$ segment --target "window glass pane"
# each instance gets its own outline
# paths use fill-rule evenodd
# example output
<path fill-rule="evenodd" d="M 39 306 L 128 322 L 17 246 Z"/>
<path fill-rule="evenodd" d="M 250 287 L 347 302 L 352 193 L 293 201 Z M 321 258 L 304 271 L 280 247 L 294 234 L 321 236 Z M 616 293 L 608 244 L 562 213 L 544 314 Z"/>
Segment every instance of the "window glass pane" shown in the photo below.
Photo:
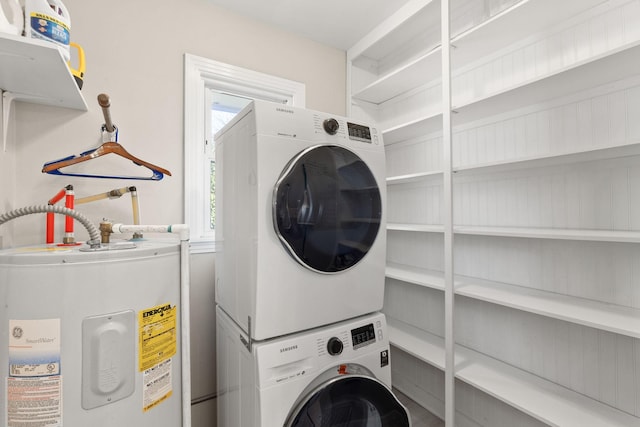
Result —
<path fill-rule="evenodd" d="M 212 90 L 211 121 L 211 126 L 209 138 L 212 142 L 214 139 L 214 135 L 226 125 L 243 108 L 252 101 L 251 99 L 244 97 L 226 93 L 217 92 Z M 209 147 L 207 154 L 205 170 L 209 171 L 208 183 L 209 191 L 209 198 L 208 227 L 212 232 L 215 228 L 215 157 L 214 153 L 215 141 Z"/>

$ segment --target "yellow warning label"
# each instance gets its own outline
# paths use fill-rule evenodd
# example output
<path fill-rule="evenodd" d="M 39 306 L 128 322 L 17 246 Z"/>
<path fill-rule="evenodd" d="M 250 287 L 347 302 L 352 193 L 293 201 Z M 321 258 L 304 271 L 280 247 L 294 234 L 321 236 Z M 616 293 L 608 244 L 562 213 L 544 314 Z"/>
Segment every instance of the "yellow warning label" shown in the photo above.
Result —
<path fill-rule="evenodd" d="M 145 371 L 172 357 L 177 352 L 177 307 L 166 304 L 139 311 L 139 371 Z"/>

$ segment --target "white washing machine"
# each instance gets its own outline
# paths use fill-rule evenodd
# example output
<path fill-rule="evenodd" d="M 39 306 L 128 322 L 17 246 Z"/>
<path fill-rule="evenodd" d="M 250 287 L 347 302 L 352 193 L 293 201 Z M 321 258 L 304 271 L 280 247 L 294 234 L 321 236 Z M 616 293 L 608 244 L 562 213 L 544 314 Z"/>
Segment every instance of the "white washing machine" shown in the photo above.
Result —
<path fill-rule="evenodd" d="M 384 206 L 386 202 L 385 157 L 382 137 L 374 127 L 329 114 L 256 100 L 250 104 L 216 135 L 216 301 L 253 339 L 262 340 L 312 328 L 380 310 L 383 304 L 386 235 Z"/>
<path fill-rule="evenodd" d="M 217 317 L 218 425 L 226 427 L 308 427 L 331 426 L 356 427 L 411 427 L 410 414 L 391 391 L 389 343 L 387 337 L 385 317 L 381 312 L 277 339 L 254 343 L 249 351 L 249 338 L 218 305 Z"/>

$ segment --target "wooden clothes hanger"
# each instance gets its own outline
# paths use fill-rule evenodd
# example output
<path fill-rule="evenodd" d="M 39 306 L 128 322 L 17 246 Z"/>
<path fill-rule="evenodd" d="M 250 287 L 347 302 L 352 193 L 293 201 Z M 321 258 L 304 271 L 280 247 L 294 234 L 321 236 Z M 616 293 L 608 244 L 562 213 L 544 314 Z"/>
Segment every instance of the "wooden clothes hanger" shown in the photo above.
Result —
<path fill-rule="evenodd" d="M 76 156 L 71 156 L 50 162 L 44 164 L 42 171 L 44 173 L 59 175 L 96 178 L 134 179 L 143 180 L 161 180 L 165 174 L 171 176 L 171 173 L 167 170 L 140 159 L 130 154 L 123 146 L 116 142 L 105 142 L 99 147 L 95 149 L 87 151 Z M 145 177 L 112 175 L 99 175 L 76 173 L 65 173 L 60 169 L 76 164 L 90 160 L 111 153 L 116 154 L 130 160 L 136 165 L 145 167 L 151 170 L 152 174 L 150 177 Z"/>
<path fill-rule="evenodd" d="M 107 141 L 97 148 L 82 153 L 78 155 L 74 155 L 50 162 L 44 164 L 42 171 L 44 173 L 59 175 L 96 178 L 132 179 L 143 180 L 161 180 L 166 175 L 171 176 L 171 173 L 165 169 L 140 159 L 130 154 L 120 143 L 113 141 Z M 84 162 L 111 153 L 115 154 L 130 160 L 135 164 L 151 170 L 152 175 L 148 177 L 98 175 L 79 173 L 65 173 L 60 169 L 76 164 Z M 101 93 L 98 97 L 98 101 L 103 110 L 105 121 L 105 129 L 109 132 L 114 132 L 116 128 L 111 121 L 109 111 L 110 103 L 108 95 Z"/>

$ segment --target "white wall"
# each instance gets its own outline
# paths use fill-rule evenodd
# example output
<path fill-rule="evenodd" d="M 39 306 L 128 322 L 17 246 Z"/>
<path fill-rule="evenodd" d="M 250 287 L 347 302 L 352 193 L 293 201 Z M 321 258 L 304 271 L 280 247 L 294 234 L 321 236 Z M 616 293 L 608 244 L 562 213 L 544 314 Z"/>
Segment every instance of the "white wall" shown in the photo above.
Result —
<path fill-rule="evenodd" d="M 189 53 L 306 83 L 308 108 L 341 114 L 345 113 L 345 53 L 229 13 L 202 0 L 186 0 L 159 8 L 159 2 L 118 0 L 106 2 L 88 2 L 77 0 L 65 0 L 72 18 L 71 39 L 83 46 L 87 57 L 87 69 L 82 92 L 89 106 L 88 113 L 19 102 L 15 104 L 10 133 L 15 132 L 14 152 L 0 154 L 0 161 L 15 162 L 16 196 L 7 195 L 12 177 L 2 172 L 3 185 L 0 189 L 0 206 L 3 210 L 46 202 L 57 190 L 69 183 L 74 184 L 78 198 L 125 185 L 137 185 L 140 197 L 142 221 L 148 223 L 181 222 L 183 216 L 183 54 Z M 100 143 L 100 126 L 104 121 L 95 97 L 102 92 L 110 94 L 112 119 L 120 129 L 119 142 L 137 157 L 170 170 L 172 175 L 159 182 L 140 181 L 70 179 L 41 173 L 42 164 L 95 147 Z M 124 223 L 130 221 L 130 202 L 124 197 L 116 202 L 103 202 L 83 206 L 82 211 L 97 222 L 105 216 Z M 16 220 L 13 246 L 43 242 L 45 222 L 37 217 Z"/>
<path fill-rule="evenodd" d="M 15 193 L 15 149 L 12 143 L 14 139 L 12 135 L 8 135 L 6 151 L 0 151 L 0 214 L 13 209 L 12 203 Z M 9 244 L 9 237 L 13 228 L 13 223 L 9 222 L 0 227 L 0 250 Z M 2 128 L 0 125 L 0 132 Z"/>
<path fill-rule="evenodd" d="M 46 203 L 63 185 L 74 184 L 77 198 L 134 184 L 139 191 L 142 223 L 177 223 L 183 221 L 183 173 L 183 55 L 188 53 L 301 82 L 306 85 L 307 108 L 345 115 L 345 53 L 235 15 L 212 5 L 207 0 L 182 0 L 178 2 L 136 1 L 115 0 L 107 2 L 64 0 L 72 18 L 71 39 L 82 45 L 87 56 L 87 68 L 82 92 L 89 106 L 88 113 L 18 102 L 12 111 L 7 152 L 0 151 L 0 214 L 19 207 Z M 133 155 L 171 171 L 173 175 L 158 182 L 86 179 L 47 175 L 40 172 L 44 163 L 96 147 L 101 143 L 100 127 L 104 120 L 96 99 L 99 93 L 110 94 L 112 120 L 120 128 L 119 142 Z M 193 391 L 194 398 L 203 397 L 214 391 L 215 378 L 213 294 L 214 255 L 192 255 L 192 361 L 195 370 Z M 43 243 L 45 230 L 44 214 L 20 218 L 0 227 L 4 247 Z M 96 224 L 104 217 L 120 222 L 131 222 L 131 200 L 126 195 L 117 201 L 103 201 L 78 207 Z M 210 425 L 215 413 L 210 401 L 194 408 L 194 425 Z M 129 172 L 131 163 L 125 160 L 111 159 L 111 162 Z M 63 220 L 56 220 L 56 240 L 60 239 Z M 77 239 L 86 239 L 86 232 L 76 225 Z"/>

